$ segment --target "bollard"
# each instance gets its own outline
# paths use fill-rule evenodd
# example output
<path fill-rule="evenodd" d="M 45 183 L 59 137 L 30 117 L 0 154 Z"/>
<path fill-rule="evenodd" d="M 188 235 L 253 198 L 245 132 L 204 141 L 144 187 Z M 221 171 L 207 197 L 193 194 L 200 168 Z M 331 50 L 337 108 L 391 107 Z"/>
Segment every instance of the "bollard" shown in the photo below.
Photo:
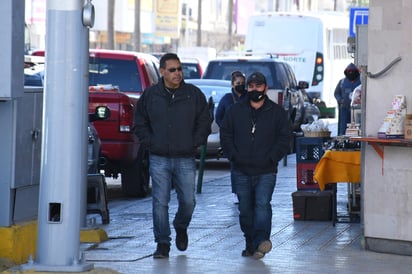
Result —
<path fill-rule="evenodd" d="M 200 150 L 200 158 L 198 176 L 197 189 L 197 193 L 201 193 L 203 177 L 204 169 L 204 164 L 206 152 L 206 146 L 208 145 L 201 145 Z"/>

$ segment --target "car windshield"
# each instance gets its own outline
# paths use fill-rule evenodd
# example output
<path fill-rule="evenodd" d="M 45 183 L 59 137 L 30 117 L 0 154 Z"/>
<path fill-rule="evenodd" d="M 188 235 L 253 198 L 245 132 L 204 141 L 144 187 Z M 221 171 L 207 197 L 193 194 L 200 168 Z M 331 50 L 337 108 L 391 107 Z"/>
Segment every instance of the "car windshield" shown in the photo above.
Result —
<path fill-rule="evenodd" d="M 246 77 L 254 72 L 258 71 L 265 75 L 269 88 L 274 89 L 283 89 L 284 83 L 282 85 L 280 78 L 277 74 L 278 74 L 278 66 L 275 66 L 275 62 L 263 62 L 255 61 L 251 62 L 245 61 L 236 61 L 231 62 L 231 61 L 218 62 L 220 61 L 210 62 L 207 69 L 207 79 L 216 79 L 231 80 L 231 75 L 233 71 L 240 71 L 244 73 Z"/>
<path fill-rule="evenodd" d="M 182 67 L 185 80 L 186 79 L 200 79 L 201 77 L 201 73 L 198 68 L 198 65 L 195 63 L 188 63 L 182 62 Z"/>
<path fill-rule="evenodd" d="M 120 60 L 101 58 L 89 58 L 89 85 L 92 86 L 104 84 L 111 84 L 115 86 L 118 86 L 121 91 L 128 92 L 137 92 L 142 90 L 142 86 L 139 75 L 136 65 L 135 61 L 131 60 Z"/>
<path fill-rule="evenodd" d="M 229 87 L 214 86 L 208 85 L 196 85 L 199 87 L 206 97 L 206 99 L 209 99 L 211 97 L 213 98 L 213 102 L 216 104 L 218 103 L 223 96 L 227 93 L 231 92 L 231 88 Z"/>

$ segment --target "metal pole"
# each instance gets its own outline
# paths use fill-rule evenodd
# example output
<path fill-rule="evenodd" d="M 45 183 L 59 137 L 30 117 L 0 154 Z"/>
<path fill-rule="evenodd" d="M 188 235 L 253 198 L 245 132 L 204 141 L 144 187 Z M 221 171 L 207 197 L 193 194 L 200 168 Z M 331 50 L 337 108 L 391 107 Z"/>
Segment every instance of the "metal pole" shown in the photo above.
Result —
<path fill-rule="evenodd" d="M 141 5 L 141 1 L 139 0 L 135 0 L 135 13 L 134 20 L 135 18 L 134 31 L 134 50 L 140 52 L 141 50 L 141 30 L 140 23 Z"/>
<path fill-rule="evenodd" d="M 234 9 L 233 0 L 229 0 L 229 9 L 228 26 L 228 43 L 227 50 L 231 50 L 232 49 L 233 37 L 233 28 L 232 30 L 233 22 L 233 15 Z"/>
<path fill-rule="evenodd" d="M 202 183 L 203 179 L 204 167 L 204 162 L 206 157 L 207 141 L 206 144 L 200 146 L 200 160 L 199 167 L 198 176 L 197 193 L 201 193 Z M 211 122 L 213 122 L 214 118 L 214 110 L 215 106 L 214 101 L 212 95 L 210 98 L 209 96 L 208 103 L 209 113 L 212 119 Z"/>
<path fill-rule="evenodd" d="M 36 262 L 30 262 L 21 268 L 39 271 L 83 272 L 93 268 L 93 264 L 84 263 L 82 255 L 79 250 L 80 242 L 80 227 L 86 204 L 87 162 L 88 84 L 88 31 L 87 25 L 94 20 L 94 10 L 90 2 L 83 8 L 84 0 L 71 0 L 63 1 L 47 0 L 46 27 L 46 42 L 45 91 L 43 103 L 43 129 L 41 169 L 38 223 L 38 234 Z"/>
<path fill-rule="evenodd" d="M 185 8 L 185 46 L 188 47 L 189 45 L 189 32 L 188 28 L 189 22 L 189 3 L 187 0 Z"/>
<path fill-rule="evenodd" d="M 208 145 L 201 145 L 200 150 L 200 158 L 198 174 L 197 192 L 197 193 L 201 193 L 202 189 L 203 176 L 204 172 L 204 164 L 206 152 L 206 146 Z"/>
<path fill-rule="evenodd" d="M 202 0 L 198 0 L 198 13 L 197 30 L 197 42 L 196 44 L 199 48 L 202 44 L 202 41 L 201 36 L 202 34 L 201 30 L 202 18 Z"/>

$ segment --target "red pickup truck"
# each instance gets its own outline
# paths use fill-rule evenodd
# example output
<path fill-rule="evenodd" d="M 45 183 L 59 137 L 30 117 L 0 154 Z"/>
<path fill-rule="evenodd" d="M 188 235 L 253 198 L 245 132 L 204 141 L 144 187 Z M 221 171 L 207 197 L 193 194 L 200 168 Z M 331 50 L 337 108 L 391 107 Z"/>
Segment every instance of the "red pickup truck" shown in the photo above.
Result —
<path fill-rule="evenodd" d="M 116 178 L 121 175 L 122 190 L 126 195 L 134 197 L 143 197 L 147 195 L 149 187 L 148 156 L 145 149 L 141 146 L 133 131 L 134 108 L 139 97 L 146 88 L 158 82 L 160 77 L 159 70 L 159 62 L 157 58 L 149 54 L 127 51 L 89 49 L 89 112 L 94 112 L 97 106 L 106 106 L 111 110 L 109 119 L 93 122 L 101 141 L 101 155 L 99 163 L 100 170 L 104 171 L 105 176 Z M 44 56 L 44 51 L 36 51 L 32 55 Z"/>
<path fill-rule="evenodd" d="M 101 153 L 100 168 L 104 170 L 105 176 L 116 178 L 121 174 L 122 189 L 125 194 L 135 197 L 143 197 L 147 195 L 149 187 L 148 157 L 145 149 L 140 144 L 133 130 L 134 109 L 137 101 L 144 89 L 158 82 L 160 76 L 158 71 L 159 65 L 158 59 L 151 55 L 138 52 L 102 50 L 90 50 L 89 71 L 89 111 L 93 111 L 96 106 L 108 106 L 112 115 L 108 119 L 94 122 L 95 127 L 101 140 Z M 103 85 L 103 89 L 92 89 L 97 85 Z"/>

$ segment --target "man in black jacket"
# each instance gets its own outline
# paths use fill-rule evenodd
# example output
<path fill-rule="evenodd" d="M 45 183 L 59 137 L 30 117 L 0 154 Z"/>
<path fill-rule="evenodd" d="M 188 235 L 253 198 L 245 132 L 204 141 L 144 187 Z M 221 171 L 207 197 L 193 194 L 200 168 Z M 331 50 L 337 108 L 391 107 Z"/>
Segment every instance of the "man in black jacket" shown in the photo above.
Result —
<path fill-rule="evenodd" d="M 154 235 L 157 248 L 154 254 L 154 258 L 165 258 L 169 256 L 171 236 L 168 207 L 172 185 L 172 180 L 176 191 L 179 206 L 173 221 L 176 232 L 176 245 L 179 250 L 183 251 L 187 249 L 188 243 L 187 229 L 191 220 L 195 205 L 195 177 L 196 171 L 195 154 L 199 146 L 206 143 L 211 130 L 211 117 L 205 96 L 195 85 L 184 83 L 181 63 L 177 55 L 172 53 L 167 53 L 160 58 L 160 72 L 163 76 L 157 85 L 152 86 L 145 90 L 138 102 L 135 114 L 135 131 L 142 144 L 149 149 L 150 174 L 152 181 L 152 188 Z"/>
<path fill-rule="evenodd" d="M 266 93 L 268 88 L 265 76 L 257 71 L 247 78 L 248 99 L 232 106 L 225 115 L 223 122 L 220 128 L 220 139 L 223 150 L 233 165 L 233 172 L 239 203 L 239 222 L 246 241 L 246 249 L 242 251 L 242 256 L 252 256 L 258 260 L 271 250 L 272 246 L 270 239 L 272 220 L 271 198 L 275 187 L 278 162 L 288 153 L 291 134 L 290 124 L 286 113 L 282 107 L 268 99 Z"/>

